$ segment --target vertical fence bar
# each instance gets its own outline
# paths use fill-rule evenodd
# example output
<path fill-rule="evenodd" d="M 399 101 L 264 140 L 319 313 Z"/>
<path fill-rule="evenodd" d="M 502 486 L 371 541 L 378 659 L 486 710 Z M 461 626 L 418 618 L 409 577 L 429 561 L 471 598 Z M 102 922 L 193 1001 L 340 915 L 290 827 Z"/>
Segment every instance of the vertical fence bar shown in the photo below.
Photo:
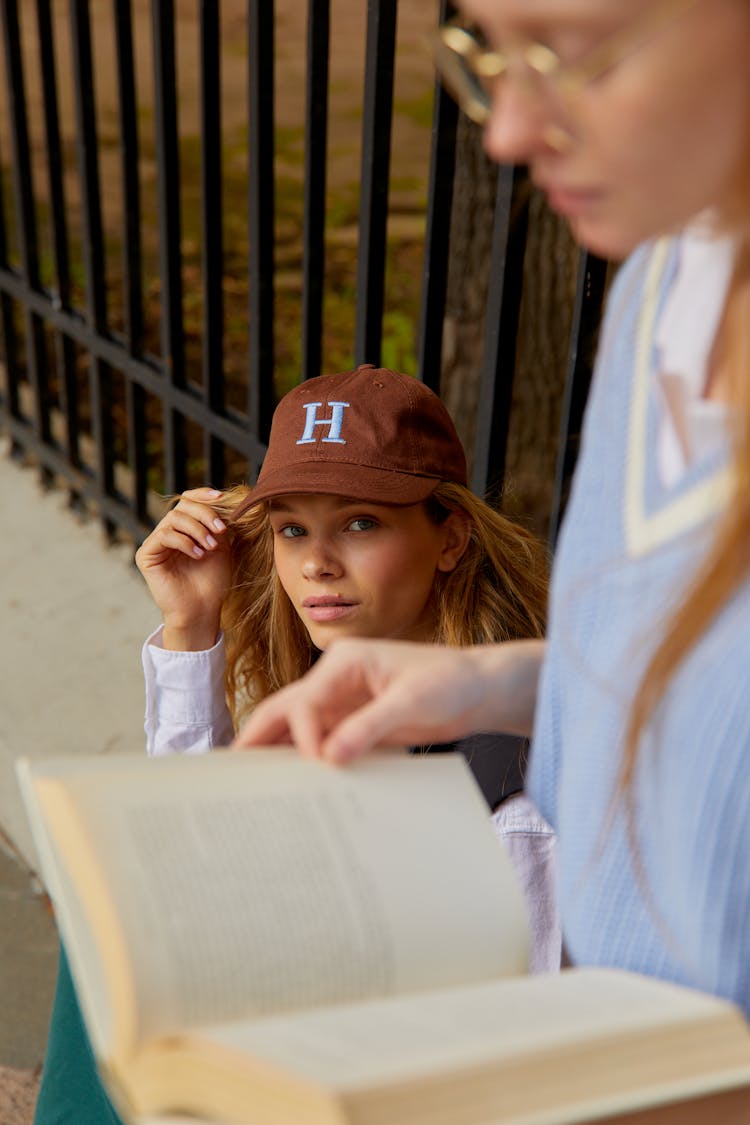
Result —
<path fill-rule="evenodd" d="M 63 188 L 63 165 L 57 93 L 57 73 L 50 0 L 37 0 L 37 26 L 42 84 L 47 155 L 48 184 L 57 293 L 57 300 L 61 308 L 69 309 L 71 303 L 70 266 L 68 236 Z M 75 351 L 72 340 L 65 334 L 55 330 L 54 337 L 56 364 L 60 386 L 60 402 L 64 425 L 65 452 L 69 463 L 77 469 L 81 464 L 79 443 L 80 437 L 79 403 L 75 366 Z M 80 502 L 74 489 L 70 491 L 71 504 L 75 506 Z"/>
<path fill-rule="evenodd" d="M 140 153 L 137 116 L 137 106 L 131 0 L 114 0 L 114 24 L 117 60 L 118 115 L 121 149 L 120 165 L 123 187 L 123 252 L 122 257 L 123 279 L 122 283 L 123 295 L 125 336 L 130 354 L 141 355 L 143 346 L 142 240 L 138 166 Z"/>
<path fill-rule="evenodd" d="M 274 406 L 273 370 L 274 366 L 274 220 L 275 204 L 274 181 L 274 6 L 272 0 L 248 0 L 248 105 L 249 127 L 248 162 L 249 315 L 248 398 L 249 430 L 263 441 L 267 440 Z M 250 464 L 251 477 L 257 473 L 259 464 Z"/>
<path fill-rule="evenodd" d="M 70 282 L 70 262 L 62 175 L 63 163 L 59 121 L 56 76 L 56 66 L 50 0 L 36 0 L 37 22 L 47 153 L 48 182 L 57 292 L 60 304 L 64 308 L 69 308 L 71 299 Z"/>
<path fill-rule="evenodd" d="M 527 179 L 525 170 L 505 165 L 499 169 L 493 230 L 484 353 L 478 407 L 476 441 L 472 488 L 479 494 L 501 487 L 504 475 L 523 275 L 523 262 L 526 240 L 528 211 L 527 202 L 521 202 Z"/>
<path fill-rule="evenodd" d="M 122 253 L 124 325 L 126 345 L 130 355 L 141 356 L 143 348 L 143 310 L 141 220 L 139 186 L 139 146 L 135 76 L 135 60 L 132 27 L 131 0 L 114 0 L 115 37 L 117 58 L 118 112 L 121 149 L 121 171 L 123 187 L 123 249 Z M 147 477 L 148 469 L 145 394 L 142 388 L 126 375 L 127 455 L 133 476 L 132 493 L 129 499 L 131 513 L 142 523 L 147 523 Z"/>
<path fill-rule="evenodd" d="M 549 541 L 552 549 L 556 543 L 568 497 L 572 476 L 579 450 L 584 411 L 592 376 L 606 286 L 608 266 L 607 262 L 585 251 L 580 251 L 566 375 L 566 382 L 559 431 L 560 435 L 550 522 Z"/>
<path fill-rule="evenodd" d="M 0 400 L 5 414 L 10 418 L 18 418 L 20 414 L 17 374 L 19 366 L 17 337 L 14 323 L 12 301 L 3 288 L 0 292 L 0 358 L 4 359 L 6 374 L 6 390 L 4 401 Z M 4 198 L 2 177 L 0 175 L 0 274 L 9 271 L 5 202 Z M 22 451 L 16 441 L 12 441 L 10 453 L 14 457 L 20 457 Z M 0 166 L 2 166 L 2 154 L 0 150 Z"/>
<path fill-rule="evenodd" d="M 362 139 L 362 155 L 357 288 L 357 311 L 355 333 L 355 360 L 357 364 L 369 362 L 377 366 L 380 362 L 386 255 L 388 198 L 397 6 L 397 0 L 368 0 L 368 19 Z"/>
<path fill-rule="evenodd" d="M 106 283 L 95 107 L 90 17 L 88 0 L 71 0 L 71 29 L 73 52 L 78 157 L 82 196 L 83 252 L 86 281 L 86 305 L 89 321 L 97 333 L 104 335 L 107 331 Z M 96 453 L 95 475 L 99 489 L 106 496 L 114 495 L 114 434 L 112 424 L 112 401 L 110 368 L 93 354 L 89 360 L 92 427 Z M 108 535 L 113 534 L 115 529 L 111 521 L 105 518 L 103 524 Z"/>
<path fill-rule="evenodd" d="M 302 369 L 302 379 L 318 376 L 321 370 L 325 247 L 325 220 L 327 125 L 327 107 L 330 37 L 330 0 L 309 0 L 307 32 L 307 76 L 305 142 L 305 189 L 303 247 Z"/>
<path fill-rule="evenodd" d="M 98 156 L 98 143 L 95 114 L 91 31 L 88 0 L 72 0 L 70 5 L 77 135 L 77 145 L 82 203 L 83 256 L 86 279 L 86 305 L 91 324 L 98 331 L 106 331 L 107 315 L 103 234 Z"/>
<path fill-rule="evenodd" d="M 26 107 L 25 82 L 21 47 L 17 0 L 4 0 L 1 6 L 8 95 L 8 103 L 10 107 L 15 205 L 18 224 L 18 238 L 23 272 L 30 287 L 38 290 L 40 285 L 37 228 L 34 204 L 34 192 Z M 41 318 L 27 306 L 24 310 L 28 375 L 34 398 L 33 420 L 36 439 L 42 444 L 49 443 L 51 436 L 49 390 L 43 324 Z M 41 479 L 44 484 L 51 484 L 51 474 L 42 468 Z M 9 380 L 18 377 L 18 369 L 8 372 Z"/>
<path fill-rule="evenodd" d="M 222 414 L 225 406 L 223 362 L 223 246 L 220 37 L 218 0 L 200 0 L 202 180 L 202 256 L 204 319 L 203 364 L 203 386 L 204 400 L 212 414 Z M 206 427 L 204 431 L 205 480 L 221 485 L 224 478 L 224 446 Z"/>
<path fill-rule="evenodd" d="M 439 393 L 442 361 L 443 326 L 447 288 L 450 222 L 453 203 L 458 105 L 447 93 L 438 78 L 435 85 L 427 211 L 418 346 L 418 377 L 435 391 Z M 455 6 L 446 0 L 441 0 L 439 15 L 440 25 L 455 13 Z"/>
<path fill-rule="evenodd" d="M 161 284 L 161 324 L 162 356 L 166 380 L 179 388 L 186 383 L 181 257 L 180 185 L 173 0 L 153 0 L 153 26 L 159 231 L 159 253 Z M 184 419 L 176 410 L 164 407 L 164 464 L 165 490 L 169 493 L 183 491 L 186 485 L 187 444 Z"/>

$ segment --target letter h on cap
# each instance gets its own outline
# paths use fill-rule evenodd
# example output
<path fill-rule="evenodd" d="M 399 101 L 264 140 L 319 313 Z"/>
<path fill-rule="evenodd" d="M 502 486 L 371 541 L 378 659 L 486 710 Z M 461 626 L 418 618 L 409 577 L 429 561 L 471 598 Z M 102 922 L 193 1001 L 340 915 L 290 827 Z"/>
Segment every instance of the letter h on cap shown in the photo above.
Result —
<path fill-rule="evenodd" d="M 346 440 L 341 437 L 341 431 L 344 413 L 344 408 L 349 407 L 349 402 L 330 401 L 326 404 L 331 410 L 331 418 L 316 418 L 317 407 L 323 406 L 322 402 L 311 402 L 303 404 L 306 415 L 305 428 L 302 436 L 295 444 L 303 444 L 314 443 L 316 439 L 314 430 L 316 426 L 328 426 L 328 436 L 321 438 L 323 442 L 346 444 Z"/>

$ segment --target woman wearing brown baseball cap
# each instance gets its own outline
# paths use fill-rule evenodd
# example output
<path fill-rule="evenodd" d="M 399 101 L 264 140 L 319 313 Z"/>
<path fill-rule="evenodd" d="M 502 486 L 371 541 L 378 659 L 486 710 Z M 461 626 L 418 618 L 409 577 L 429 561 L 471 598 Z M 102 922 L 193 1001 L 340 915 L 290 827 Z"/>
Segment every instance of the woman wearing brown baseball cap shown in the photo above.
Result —
<path fill-rule="evenodd" d="M 202 752 L 231 741 L 236 726 L 259 701 L 301 677 L 336 638 L 369 637 L 438 642 L 462 646 L 543 635 L 547 565 L 545 550 L 528 532 L 508 521 L 467 488 L 465 453 L 445 405 L 422 382 L 399 373 L 364 365 L 354 370 L 305 381 L 285 395 L 274 414 L 268 449 L 257 483 L 220 492 L 205 488 L 186 492 L 140 547 L 136 560 L 165 622 L 146 642 L 143 652 L 147 701 L 146 728 L 148 753 Z M 426 750 L 458 749 L 466 755 L 495 817 L 497 831 L 523 852 L 518 857 L 523 882 L 539 884 L 540 868 L 549 872 L 553 836 L 522 797 L 525 740 L 501 735 L 481 735 Z M 531 908 L 539 937 L 534 947 L 535 966 L 552 968 L 559 953 L 559 940 L 550 895 L 535 895 Z"/>
<path fill-rule="evenodd" d="M 163 616 L 164 624 L 145 649 L 148 681 L 153 652 L 199 652 L 219 646 L 226 649 L 226 690 L 235 722 L 265 696 L 301 676 L 336 636 L 371 636 L 438 641 L 461 645 L 543 635 L 546 598 L 546 553 L 527 531 L 505 519 L 467 489 L 465 455 L 450 415 L 438 397 L 417 379 L 364 364 L 355 370 L 305 381 L 283 397 L 274 415 L 268 449 L 257 483 L 220 492 L 206 488 L 187 491 L 141 546 L 135 559 Z M 151 754 L 175 750 L 172 733 L 155 710 L 146 715 Z M 231 737 L 231 723 L 222 733 Z"/>

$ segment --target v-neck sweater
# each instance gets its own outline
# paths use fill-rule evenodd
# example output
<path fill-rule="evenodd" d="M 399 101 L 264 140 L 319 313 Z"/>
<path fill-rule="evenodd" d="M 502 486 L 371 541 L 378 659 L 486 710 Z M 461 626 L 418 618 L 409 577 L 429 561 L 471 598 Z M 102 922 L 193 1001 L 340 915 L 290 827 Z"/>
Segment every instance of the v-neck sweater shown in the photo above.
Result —
<path fill-rule="evenodd" d="M 676 243 L 664 239 L 639 249 L 621 269 L 610 296 L 584 427 L 581 453 L 553 567 L 547 654 L 542 672 L 527 785 L 531 797 L 559 835 L 559 893 L 565 946 L 573 963 L 617 966 L 670 979 L 732 998 L 750 1015 L 750 701 L 747 688 L 750 665 L 750 582 L 743 585 L 682 662 L 641 742 L 635 784 L 634 847 L 621 801 L 612 804 L 632 698 L 666 624 L 709 550 L 731 484 L 727 443 L 693 460 L 677 482 L 667 486 L 659 472 L 655 326 L 675 273 Z"/>

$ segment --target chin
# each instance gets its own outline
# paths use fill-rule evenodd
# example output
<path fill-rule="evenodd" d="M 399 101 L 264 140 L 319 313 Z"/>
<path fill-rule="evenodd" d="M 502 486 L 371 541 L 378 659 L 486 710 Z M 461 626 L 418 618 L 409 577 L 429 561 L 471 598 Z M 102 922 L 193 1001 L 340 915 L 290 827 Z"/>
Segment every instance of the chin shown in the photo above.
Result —
<path fill-rule="evenodd" d="M 584 217 L 570 218 L 569 224 L 574 237 L 578 244 L 599 257 L 617 262 L 624 260 L 643 243 L 673 233 L 690 220 L 688 216 L 683 222 L 659 223 L 655 214 L 651 223 L 636 220 L 631 223 Z"/>
<path fill-rule="evenodd" d="M 359 632 L 342 629 L 322 629 L 312 630 L 308 629 L 308 633 L 314 647 L 324 653 L 334 640 L 342 638 L 359 637 L 365 635 Z"/>
<path fill-rule="evenodd" d="M 332 638 L 323 634 L 319 631 L 312 631 L 308 629 L 308 633 L 310 640 L 315 648 L 321 653 L 325 651 L 330 644 Z"/>
<path fill-rule="evenodd" d="M 639 235 L 601 223 L 571 220 L 570 224 L 573 235 L 577 243 L 591 253 L 601 258 L 617 261 L 625 259 L 648 236 L 644 233 Z"/>

